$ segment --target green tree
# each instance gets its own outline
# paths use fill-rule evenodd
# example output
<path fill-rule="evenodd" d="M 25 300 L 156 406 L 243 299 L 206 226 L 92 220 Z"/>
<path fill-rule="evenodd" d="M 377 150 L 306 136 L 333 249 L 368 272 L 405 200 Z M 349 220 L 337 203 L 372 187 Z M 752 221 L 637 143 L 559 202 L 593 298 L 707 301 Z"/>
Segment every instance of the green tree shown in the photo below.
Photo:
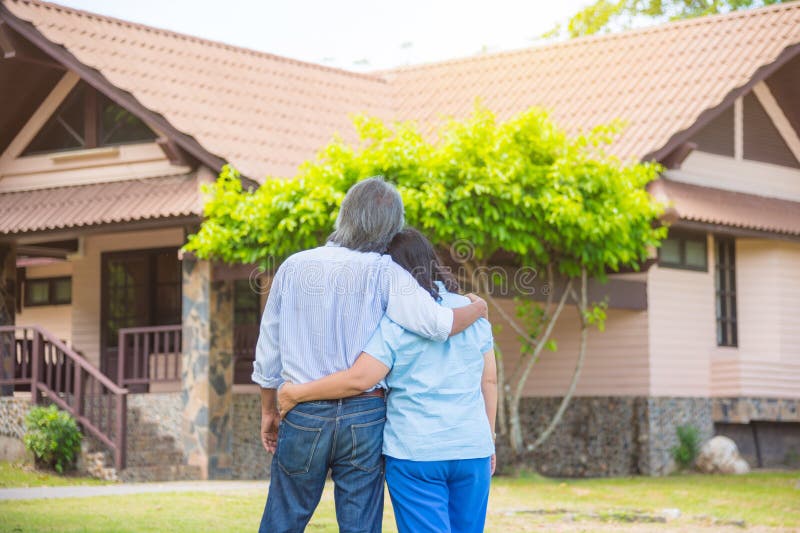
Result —
<path fill-rule="evenodd" d="M 521 362 L 507 379 L 502 357 L 498 361 L 508 397 L 501 396 L 501 432 L 508 432 L 513 450 L 519 454 L 525 449 L 518 413 L 523 388 L 542 349 L 556 347 L 549 337 L 566 304 L 577 306 L 582 340 L 574 377 L 558 414 L 536 444 L 543 440 L 557 423 L 575 389 L 586 352 L 586 336 L 590 325 L 603 326 L 604 304 L 587 301 L 587 285 L 590 278 L 604 279 L 607 272 L 642 263 L 666 233 L 654 223 L 661 211 L 644 189 L 659 173 L 658 165 L 624 162 L 606 154 L 602 148 L 616 136 L 618 125 L 600 127 L 573 138 L 557 127 L 542 110 L 532 109 L 501 123 L 486 109 L 477 108 L 467 120 L 446 122 L 433 142 L 419 133 L 412 123 L 387 125 L 376 119 L 360 118 L 355 121 L 361 141 L 352 147 L 337 138 L 322 150 L 316 159 L 303 165 L 294 180 L 268 179 L 257 191 L 244 191 L 234 171 L 227 168 L 209 191 L 205 222 L 198 233 L 190 237 L 186 248 L 201 257 L 234 262 L 258 262 L 270 269 L 294 251 L 321 244 L 332 230 L 337 208 L 348 188 L 360 179 L 380 174 L 396 184 L 404 200 L 407 222 L 425 232 L 440 249 L 454 248 L 465 285 L 483 295 L 524 341 Z M 528 319 L 508 315 L 496 302 L 492 258 L 499 254 L 509 258 L 514 268 L 533 272 L 553 287 L 545 303 L 524 303 L 539 307 Z"/>
<path fill-rule="evenodd" d="M 625 29 L 647 20 L 661 22 L 698 17 L 781 3 L 789 0 L 598 0 L 579 11 L 568 20 L 565 27 L 560 25 L 543 36 L 546 37 L 566 36 L 571 38 Z"/>

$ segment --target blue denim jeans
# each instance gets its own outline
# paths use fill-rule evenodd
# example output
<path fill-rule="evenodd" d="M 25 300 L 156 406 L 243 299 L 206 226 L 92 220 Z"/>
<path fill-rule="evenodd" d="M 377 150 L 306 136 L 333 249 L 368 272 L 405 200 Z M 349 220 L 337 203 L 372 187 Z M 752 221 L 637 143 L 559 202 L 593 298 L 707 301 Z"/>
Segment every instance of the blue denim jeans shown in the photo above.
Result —
<path fill-rule="evenodd" d="M 384 466 L 381 451 L 386 412 L 385 399 L 378 397 L 357 397 L 340 400 L 301 403 L 287 414 L 279 428 L 277 448 L 272 461 L 269 491 L 259 531 L 263 533 L 298 533 L 304 531 L 320 499 L 329 469 L 335 485 L 335 505 L 339 530 L 343 533 L 369 533 L 381 531 L 384 497 Z"/>

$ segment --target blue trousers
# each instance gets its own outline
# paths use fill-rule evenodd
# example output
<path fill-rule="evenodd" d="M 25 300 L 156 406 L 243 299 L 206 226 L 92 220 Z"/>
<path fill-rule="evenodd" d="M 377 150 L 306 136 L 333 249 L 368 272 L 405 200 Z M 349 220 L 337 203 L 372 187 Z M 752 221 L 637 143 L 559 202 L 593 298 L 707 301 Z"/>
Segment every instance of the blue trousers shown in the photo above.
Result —
<path fill-rule="evenodd" d="M 441 461 L 413 461 L 397 459 L 386 456 L 386 477 L 399 533 L 477 533 L 483 531 L 488 503 L 491 474 L 490 458 Z"/>
<path fill-rule="evenodd" d="M 382 455 L 382 437 L 386 414 L 385 399 L 378 397 L 358 397 L 349 399 L 301 403 L 286 415 L 279 428 L 277 447 L 272 461 L 269 491 L 259 531 L 263 533 L 298 533 L 304 531 L 319 502 L 329 469 L 335 485 L 334 497 L 339 530 L 343 533 L 377 533 L 381 532 L 384 497 L 384 465 Z"/>

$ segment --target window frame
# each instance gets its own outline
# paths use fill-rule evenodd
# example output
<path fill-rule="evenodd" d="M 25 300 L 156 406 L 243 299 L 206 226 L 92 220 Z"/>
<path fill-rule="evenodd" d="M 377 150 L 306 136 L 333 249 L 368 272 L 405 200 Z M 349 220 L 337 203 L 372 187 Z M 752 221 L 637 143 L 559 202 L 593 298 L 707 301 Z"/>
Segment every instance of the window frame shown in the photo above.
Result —
<path fill-rule="evenodd" d="M 702 233 L 683 230 L 676 230 L 670 229 L 666 240 L 676 239 L 679 243 L 679 251 L 680 259 L 678 263 L 670 262 L 663 259 L 661 247 L 658 248 L 658 263 L 659 267 L 679 269 L 700 272 L 708 272 L 709 268 L 708 247 L 708 237 L 706 233 Z M 697 242 L 703 244 L 704 258 L 704 263 L 703 267 L 686 264 L 686 242 Z"/>
<path fill-rule="evenodd" d="M 25 289 L 24 292 L 24 308 L 68 305 L 72 304 L 72 276 L 58 276 L 56 277 L 34 278 L 26 278 L 24 282 Z M 46 302 L 31 302 L 31 294 L 32 286 L 46 283 L 48 288 L 48 297 Z M 70 294 L 69 301 L 57 301 L 55 287 L 57 282 L 69 281 L 70 287 Z"/>
<path fill-rule="evenodd" d="M 70 92 L 22 151 L 21 157 L 31 157 L 52 154 L 59 154 L 85 150 L 91 150 L 136 144 L 152 143 L 158 139 L 158 133 L 154 131 L 152 127 L 129 111 L 81 80 Z M 81 102 L 83 117 L 82 146 L 58 149 L 43 149 L 28 152 L 30 147 L 37 139 L 53 118 L 59 114 L 66 103 L 79 90 L 83 92 Z M 141 122 L 152 134 L 151 138 L 117 142 L 103 142 L 104 130 L 103 132 L 101 106 L 107 102 L 117 106 Z"/>
<path fill-rule="evenodd" d="M 714 235 L 714 277 L 715 299 L 715 329 L 717 346 L 725 348 L 738 348 L 738 311 L 736 273 L 736 241 L 735 237 Z M 722 275 L 723 269 L 729 274 L 724 277 Z M 725 261 L 721 260 L 721 255 L 725 255 Z M 725 306 L 726 302 L 730 302 L 731 306 Z M 723 281 L 728 284 L 722 288 Z"/>

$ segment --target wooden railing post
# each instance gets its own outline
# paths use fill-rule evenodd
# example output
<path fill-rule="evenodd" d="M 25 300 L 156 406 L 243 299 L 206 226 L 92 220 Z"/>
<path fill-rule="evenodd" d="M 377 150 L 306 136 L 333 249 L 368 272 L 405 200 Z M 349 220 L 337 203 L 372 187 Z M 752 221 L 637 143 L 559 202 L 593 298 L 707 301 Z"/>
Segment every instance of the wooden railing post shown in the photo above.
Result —
<path fill-rule="evenodd" d="M 43 347 L 42 336 L 36 329 L 32 329 L 33 337 L 31 360 L 31 400 L 32 404 L 39 404 L 39 389 L 38 385 L 40 378 L 40 374 L 42 366 Z"/>
<path fill-rule="evenodd" d="M 84 388 L 82 367 L 77 362 L 74 366 L 74 393 L 76 417 L 80 419 L 84 414 Z"/>
<path fill-rule="evenodd" d="M 125 335 L 123 331 L 119 331 L 118 336 L 117 359 L 117 385 L 124 388 L 124 375 L 126 351 L 125 344 Z"/>
<path fill-rule="evenodd" d="M 115 452 L 115 469 L 119 472 L 123 470 L 126 466 L 127 418 L 127 394 L 124 393 L 117 396 L 117 413 L 116 420 L 115 443 L 116 448 Z"/>

